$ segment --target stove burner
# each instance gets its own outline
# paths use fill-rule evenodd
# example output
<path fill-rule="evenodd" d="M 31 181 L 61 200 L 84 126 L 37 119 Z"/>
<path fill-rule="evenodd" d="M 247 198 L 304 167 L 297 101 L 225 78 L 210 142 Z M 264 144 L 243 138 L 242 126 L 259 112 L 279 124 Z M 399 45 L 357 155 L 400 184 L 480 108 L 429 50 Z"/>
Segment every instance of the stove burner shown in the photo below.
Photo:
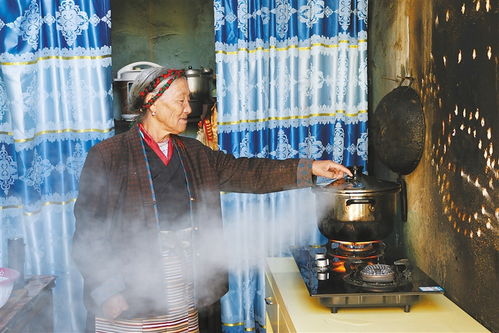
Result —
<path fill-rule="evenodd" d="M 353 286 L 360 287 L 363 291 L 380 292 L 385 292 L 394 291 L 399 288 L 405 286 L 409 284 L 409 280 L 406 279 L 396 280 L 389 282 L 367 282 L 360 279 L 354 274 L 349 274 L 344 277 L 345 282 Z"/>
<path fill-rule="evenodd" d="M 411 265 L 407 259 L 401 259 L 393 261 L 378 254 L 373 254 L 373 250 L 383 253 L 384 246 L 383 242 L 373 242 L 373 248 L 363 253 L 350 251 L 348 259 L 339 259 L 332 254 L 332 250 L 346 252 L 339 248 L 339 244 L 329 244 L 319 247 L 298 247 L 291 250 L 304 282 L 309 292 L 310 296 L 319 298 L 321 304 L 330 308 L 332 313 L 336 313 L 339 308 L 374 307 L 403 307 L 405 312 L 409 312 L 411 306 L 419 299 L 419 295 L 431 293 L 443 293 L 443 289 L 417 267 Z M 366 254 L 376 259 L 351 259 L 352 256 L 365 258 Z M 378 277 L 382 280 L 372 281 L 365 281 L 366 277 Z M 393 271 L 393 280 L 389 278 Z M 364 271 L 364 278 L 360 273 Z"/>
<path fill-rule="evenodd" d="M 401 265 L 401 270 L 397 270 L 394 266 L 383 264 L 374 264 L 368 265 L 361 266 L 344 276 L 344 281 L 350 285 L 361 288 L 363 290 L 375 292 L 381 292 L 392 291 L 403 288 L 409 284 L 411 280 L 411 272 L 408 268 L 408 266 Z"/>
<path fill-rule="evenodd" d="M 395 272 L 390 265 L 382 264 L 375 264 L 373 265 L 367 265 L 360 271 L 360 275 L 363 281 L 368 282 L 383 282 L 381 283 L 392 282 L 395 278 Z"/>
<path fill-rule="evenodd" d="M 347 243 L 341 242 L 338 247 L 342 250 L 348 252 L 361 252 L 368 251 L 373 249 L 373 243 L 369 242 L 370 243 Z"/>
<path fill-rule="evenodd" d="M 336 241 L 332 240 L 326 245 L 327 251 L 328 256 L 341 260 L 351 261 L 360 260 L 375 259 L 383 256 L 384 252 L 385 245 L 382 241 L 360 242 L 352 242 Z"/>

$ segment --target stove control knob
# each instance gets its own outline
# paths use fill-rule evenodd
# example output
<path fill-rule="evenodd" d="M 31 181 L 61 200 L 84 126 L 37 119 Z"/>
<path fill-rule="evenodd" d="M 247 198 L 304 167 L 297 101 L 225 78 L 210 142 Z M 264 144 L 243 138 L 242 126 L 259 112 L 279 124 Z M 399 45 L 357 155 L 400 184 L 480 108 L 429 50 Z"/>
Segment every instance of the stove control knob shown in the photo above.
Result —
<path fill-rule="evenodd" d="M 316 253 L 315 255 L 315 259 L 317 260 L 322 259 L 326 259 L 326 254 L 324 253 Z"/>
<path fill-rule="evenodd" d="M 324 259 L 317 259 L 316 262 L 316 268 L 317 272 L 323 272 L 328 270 L 329 262 L 330 261 L 326 258 L 322 258 Z"/>
<path fill-rule="evenodd" d="M 329 264 L 329 260 L 327 258 L 323 258 L 321 259 L 317 259 L 316 262 L 316 266 L 319 267 L 327 267 Z"/>

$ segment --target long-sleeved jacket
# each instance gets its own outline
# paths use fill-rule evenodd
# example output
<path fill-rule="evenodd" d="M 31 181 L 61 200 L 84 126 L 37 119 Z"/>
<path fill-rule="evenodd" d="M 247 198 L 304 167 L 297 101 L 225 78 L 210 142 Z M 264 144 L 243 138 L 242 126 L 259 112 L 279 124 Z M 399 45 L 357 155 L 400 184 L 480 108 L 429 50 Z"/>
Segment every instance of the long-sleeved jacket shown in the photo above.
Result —
<path fill-rule="evenodd" d="M 97 144 L 89 152 L 80 179 L 80 191 L 75 206 L 76 228 L 73 243 L 73 257 L 84 278 L 85 301 L 88 311 L 98 313 L 99 305 L 114 293 L 121 292 L 127 300 L 130 307 L 129 315 L 160 314 L 164 307 L 165 296 L 161 291 L 161 264 L 158 235 L 159 223 L 155 205 L 155 197 L 143 143 L 137 125 L 128 131 Z M 214 151 L 191 138 L 172 136 L 175 147 L 179 153 L 185 174 L 191 202 L 191 212 L 194 237 L 196 279 L 202 279 L 205 287 L 197 289 L 198 305 L 206 305 L 218 300 L 228 289 L 226 265 L 220 264 L 220 258 L 224 256 L 223 249 L 220 245 L 224 243 L 222 230 L 220 192 L 240 192 L 265 193 L 312 185 L 311 160 L 298 159 L 278 160 L 251 158 L 238 158 L 220 151 Z"/>

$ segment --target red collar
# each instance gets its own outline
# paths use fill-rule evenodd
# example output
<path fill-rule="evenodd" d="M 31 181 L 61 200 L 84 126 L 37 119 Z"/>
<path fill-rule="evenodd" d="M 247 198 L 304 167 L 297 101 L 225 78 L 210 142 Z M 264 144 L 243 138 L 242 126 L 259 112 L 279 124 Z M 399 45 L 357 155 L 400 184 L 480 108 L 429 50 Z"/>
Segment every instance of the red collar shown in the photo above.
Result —
<path fill-rule="evenodd" d="M 167 157 L 161 150 L 158 144 L 150 135 L 145 129 L 142 124 L 139 123 L 139 128 L 146 143 L 157 155 L 162 161 L 166 167 L 168 164 L 172 157 L 173 153 L 173 147 L 172 140 L 173 139 L 169 138 L 168 143 L 168 153 Z"/>

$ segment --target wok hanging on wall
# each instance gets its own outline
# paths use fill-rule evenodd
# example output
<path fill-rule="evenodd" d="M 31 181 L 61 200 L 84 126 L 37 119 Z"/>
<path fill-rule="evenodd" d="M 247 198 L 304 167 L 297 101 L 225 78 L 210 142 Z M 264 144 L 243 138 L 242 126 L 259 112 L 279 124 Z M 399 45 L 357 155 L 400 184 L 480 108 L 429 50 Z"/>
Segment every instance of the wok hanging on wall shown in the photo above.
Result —
<path fill-rule="evenodd" d="M 411 86 L 413 78 L 406 77 L 400 82 L 399 86 L 383 97 L 371 117 L 371 134 L 372 140 L 376 153 L 382 162 L 394 172 L 399 174 L 399 182 L 402 188 L 401 192 L 402 220 L 407 221 L 407 211 L 406 184 L 401 175 L 406 175 L 412 172 L 417 166 L 422 156 L 425 138 L 425 124 L 424 115 L 420 98 L 418 94 Z M 410 82 L 408 86 L 402 85 L 407 78 Z"/>

